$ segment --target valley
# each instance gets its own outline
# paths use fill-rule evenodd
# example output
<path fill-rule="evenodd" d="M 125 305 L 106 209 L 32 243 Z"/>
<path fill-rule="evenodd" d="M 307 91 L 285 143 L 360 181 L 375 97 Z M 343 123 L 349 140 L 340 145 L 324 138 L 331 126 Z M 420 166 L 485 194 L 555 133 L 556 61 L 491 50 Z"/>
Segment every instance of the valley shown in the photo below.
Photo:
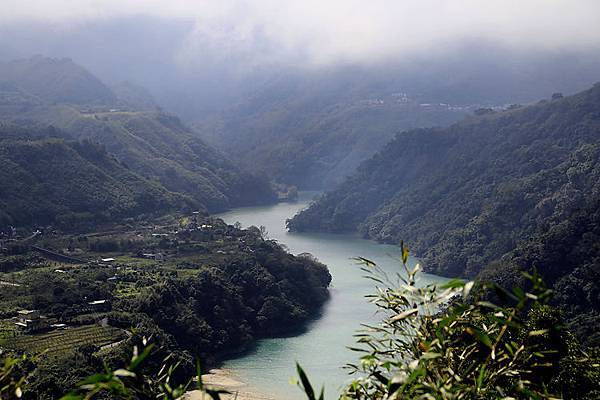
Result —
<path fill-rule="evenodd" d="M 339 394 L 342 388 L 352 377 L 342 367 L 353 360 L 354 354 L 347 347 L 353 345 L 353 337 L 362 324 L 375 323 L 377 319 L 372 306 L 364 296 L 372 292 L 374 283 L 363 278 L 364 273 L 353 258 L 361 256 L 374 261 L 390 274 L 401 271 L 400 250 L 398 246 L 381 244 L 349 234 L 289 233 L 284 225 L 286 220 L 307 206 L 319 194 L 315 192 L 301 192 L 297 203 L 282 203 L 275 205 L 234 209 L 218 216 L 228 223 L 240 222 L 244 227 L 259 224 L 265 225 L 268 236 L 283 244 L 293 254 L 309 253 L 328 266 L 332 275 L 331 296 L 319 317 L 311 321 L 304 332 L 298 335 L 262 339 L 246 353 L 224 362 L 222 367 L 229 370 L 242 381 L 250 385 L 249 389 L 280 399 L 303 399 L 302 392 L 288 383 L 295 375 L 294 362 L 300 362 L 313 379 L 315 385 L 319 388 L 323 385 L 327 396 L 333 398 Z M 446 278 L 425 273 L 421 278 L 420 285 L 447 282 Z M 412 258 L 411 266 L 417 261 Z"/>
<path fill-rule="evenodd" d="M 229 1 L 121 1 L 7 0 L 0 9 L 0 400 L 600 400 L 600 82 L 600 3 L 592 0 L 453 1 L 425 0 Z"/>

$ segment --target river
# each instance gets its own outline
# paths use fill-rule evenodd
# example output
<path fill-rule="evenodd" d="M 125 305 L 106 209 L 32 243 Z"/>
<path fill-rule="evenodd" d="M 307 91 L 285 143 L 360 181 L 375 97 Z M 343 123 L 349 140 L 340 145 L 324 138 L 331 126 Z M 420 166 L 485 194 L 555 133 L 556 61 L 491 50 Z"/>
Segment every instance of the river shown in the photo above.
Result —
<path fill-rule="evenodd" d="M 331 299 L 324 307 L 322 315 L 311 323 L 305 332 L 296 336 L 260 340 L 253 350 L 225 362 L 223 366 L 250 386 L 274 398 L 284 400 L 303 399 L 302 393 L 299 388 L 290 385 L 290 379 L 296 377 L 295 362 L 299 361 L 316 387 L 325 386 L 326 399 L 336 399 L 341 387 L 352 378 L 341 366 L 355 360 L 357 355 L 345 347 L 353 344 L 353 334 L 360 328 L 360 324 L 376 321 L 375 309 L 363 296 L 373 291 L 373 283 L 365 278 L 353 258 L 359 256 L 373 260 L 387 271 L 393 271 L 399 268 L 400 251 L 398 246 L 384 245 L 352 235 L 309 233 L 291 233 L 286 230 L 285 221 L 307 206 L 317 193 L 302 191 L 296 203 L 280 203 L 275 205 L 235 209 L 217 216 L 232 224 L 239 221 L 243 227 L 265 225 L 268 237 L 286 246 L 293 255 L 308 251 L 328 266 L 333 278 L 330 291 Z M 420 279 L 422 284 L 445 279 L 433 275 L 423 274 Z"/>

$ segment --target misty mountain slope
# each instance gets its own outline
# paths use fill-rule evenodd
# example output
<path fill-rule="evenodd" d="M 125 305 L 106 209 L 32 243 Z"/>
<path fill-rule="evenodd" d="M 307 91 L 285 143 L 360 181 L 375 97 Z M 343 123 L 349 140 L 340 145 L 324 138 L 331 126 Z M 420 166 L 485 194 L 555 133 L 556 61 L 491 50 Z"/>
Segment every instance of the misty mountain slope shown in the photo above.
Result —
<path fill-rule="evenodd" d="M 51 103 L 89 104 L 108 104 L 116 101 L 116 97 L 112 91 L 97 78 L 84 68 L 76 64 L 71 59 L 55 59 L 38 56 L 30 58 L 0 63 L 0 82 L 14 83 L 26 92 L 38 97 L 44 101 Z"/>
<path fill-rule="evenodd" d="M 74 228 L 83 224 L 109 221 L 113 219 L 178 209 L 185 206 L 192 207 L 197 206 L 192 199 L 167 191 L 162 187 L 143 178 L 128 169 L 117 161 L 100 146 L 89 142 L 75 142 L 58 139 L 35 139 L 33 140 L 0 140 L 0 163 L 4 166 L 0 171 L 0 225 L 32 225 L 55 223 L 62 227 Z"/>
<path fill-rule="evenodd" d="M 243 172 L 218 152 L 195 136 L 175 117 L 156 112 L 103 112 L 86 114 L 66 106 L 58 106 L 35 110 L 22 115 L 21 118 L 29 119 L 58 127 L 77 139 L 87 139 L 103 144 L 109 152 L 113 154 L 140 175 L 158 182 L 169 190 L 190 195 L 212 211 L 221 210 L 235 206 L 268 202 L 274 199 L 269 183 L 265 180 Z"/>
<path fill-rule="evenodd" d="M 358 172 L 333 191 L 327 193 L 308 209 L 295 216 L 289 225 L 292 230 L 348 231 L 357 230 L 367 237 L 396 244 L 402 239 L 412 244 L 417 255 L 422 258 L 430 271 L 452 276 L 474 276 L 488 263 L 514 249 L 517 243 L 570 217 L 573 212 L 585 206 L 587 201 L 597 197 L 600 183 L 600 84 L 591 89 L 570 97 L 501 113 L 471 118 L 445 129 L 425 129 L 401 133 L 378 154 L 361 165 Z"/>
<path fill-rule="evenodd" d="M 445 104 L 420 104 L 418 99 L 408 97 L 404 92 L 394 92 L 394 81 L 386 85 L 373 81 L 371 76 L 367 82 L 354 81 L 357 76 L 350 72 L 343 73 L 339 76 L 327 74 L 309 78 L 301 77 L 275 79 L 214 119 L 208 119 L 195 125 L 198 131 L 211 142 L 251 170 L 263 173 L 278 181 L 310 189 L 328 187 L 339 182 L 353 171 L 360 162 L 370 157 L 399 131 L 411 128 L 447 125 L 460 119 L 468 112 L 468 108 L 453 108 Z"/>
<path fill-rule="evenodd" d="M 340 181 L 355 169 L 360 162 L 370 157 L 399 130 L 426 126 L 445 125 L 457 121 L 465 115 L 466 110 L 450 110 L 447 106 L 433 105 L 421 106 L 413 101 L 405 103 L 402 98 L 391 96 L 350 100 L 343 97 L 332 101 L 319 99 L 317 94 L 310 94 L 304 99 L 285 99 L 278 105 L 274 99 L 249 100 L 253 102 L 267 101 L 270 106 L 254 110 L 248 105 L 229 110 L 210 140 L 254 171 L 266 174 L 275 180 L 305 188 L 320 188 L 330 186 Z"/>
<path fill-rule="evenodd" d="M 22 126 L 50 125 L 60 129 L 74 139 L 88 139 L 101 144 L 134 171 L 148 179 L 155 181 L 170 191 L 178 192 L 192 197 L 210 211 L 220 211 L 234 206 L 255 204 L 274 201 L 275 195 L 267 181 L 244 172 L 215 149 L 205 144 L 176 118 L 158 111 L 139 111 L 134 108 L 122 108 L 127 101 L 132 105 L 140 104 L 146 108 L 151 108 L 152 98 L 143 101 L 143 90 L 130 85 L 125 89 L 129 91 L 129 100 L 117 100 L 117 95 L 104 96 L 106 86 L 96 87 L 97 103 L 68 104 L 64 102 L 49 102 L 40 97 L 35 97 L 38 101 L 24 101 L 29 94 L 23 87 L 41 94 L 46 87 L 38 87 L 23 77 L 5 85 L 5 91 L 0 86 L 0 99 L 6 99 L 0 106 L 0 118 Z M 71 75 L 74 69 L 80 76 L 79 67 L 73 68 L 70 62 L 56 63 L 53 59 L 44 63 L 35 58 L 31 62 L 52 67 L 44 76 L 54 74 L 61 66 L 65 67 L 64 74 Z M 12 67 L 16 70 L 20 63 L 12 63 Z M 29 63 L 20 72 L 25 75 Z"/>
<path fill-rule="evenodd" d="M 384 65 L 333 65 L 310 69 L 292 68 L 269 69 L 259 72 L 240 82 L 237 97 L 221 113 L 202 112 L 201 101 L 182 100 L 178 103 L 163 99 L 166 107 L 179 113 L 186 121 L 190 121 L 202 136 L 250 169 L 261 171 L 276 180 L 298 185 L 302 188 L 329 188 L 353 172 L 360 163 L 373 155 L 399 132 L 410 129 L 450 125 L 479 108 L 517 103 L 529 103 L 543 97 L 549 97 L 555 92 L 574 93 L 587 88 L 598 79 L 598 61 L 589 60 L 575 52 L 558 54 L 541 51 L 524 54 L 513 53 L 495 43 L 482 42 L 461 45 L 448 52 L 430 54 L 426 57 L 409 60 L 392 60 Z M 220 96 L 211 93 L 214 104 L 220 104 Z M 199 88 L 199 97 L 208 96 Z"/>
<path fill-rule="evenodd" d="M 155 99 L 145 88 L 132 83 L 128 81 L 124 81 L 110 86 L 111 91 L 114 93 L 118 100 L 119 105 L 129 109 L 133 109 L 141 111 L 153 111 L 158 109 L 159 107 Z"/>

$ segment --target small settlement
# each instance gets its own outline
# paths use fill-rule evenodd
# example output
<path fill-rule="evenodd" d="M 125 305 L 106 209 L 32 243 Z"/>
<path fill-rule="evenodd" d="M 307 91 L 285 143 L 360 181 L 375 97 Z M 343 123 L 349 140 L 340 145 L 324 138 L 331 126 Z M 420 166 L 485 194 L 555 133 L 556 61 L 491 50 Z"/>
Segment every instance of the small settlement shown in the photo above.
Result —
<path fill-rule="evenodd" d="M 167 275 L 186 276 L 207 265 L 217 265 L 236 254 L 252 252 L 247 241 L 262 234 L 256 227 L 243 231 L 218 219 L 208 217 L 199 211 L 184 217 L 159 224 L 143 224 L 85 234 L 62 234 L 49 227 L 28 232 L 12 227 L 0 234 L 0 305 L 0 348 L 28 351 L 65 351 L 66 348 L 89 344 L 101 347 L 117 343 L 127 336 L 127 325 L 120 321 L 119 309 L 114 310 L 114 305 L 137 295 L 144 286 L 158 281 Z"/>

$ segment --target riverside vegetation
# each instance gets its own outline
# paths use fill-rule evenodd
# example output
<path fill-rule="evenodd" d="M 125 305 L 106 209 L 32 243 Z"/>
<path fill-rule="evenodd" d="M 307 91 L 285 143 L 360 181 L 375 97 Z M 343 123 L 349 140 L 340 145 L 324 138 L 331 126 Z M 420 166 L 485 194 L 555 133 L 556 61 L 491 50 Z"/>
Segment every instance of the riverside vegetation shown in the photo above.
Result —
<path fill-rule="evenodd" d="M 410 131 L 400 134 L 383 150 L 360 166 L 357 172 L 340 186 L 325 194 L 310 207 L 289 221 L 290 229 L 298 231 L 357 231 L 366 237 L 395 244 L 401 237 L 412 237 L 416 253 L 430 272 L 446 276 L 480 277 L 510 287 L 523 285 L 521 271 L 532 273 L 535 268 L 555 292 L 552 304 L 565 311 L 566 321 L 581 341 L 589 345 L 600 345 L 599 248 L 600 238 L 600 84 L 586 91 L 564 99 L 559 93 L 551 100 L 525 107 L 516 106 L 504 112 L 486 110 L 448 128 Z"/>
<path fill-rule="evenodd" d="M 328 297 L 327 288 L 331 279 L 326 267 L 307 256 L 292 256 L 257 228 L 243 230 L 227 225 L 219 219 L 195 215 L 183 220 L 163 220 L 161 227 L 122 227 L 106 233 L 80 234 L 44 233 L 33 239 L 38 246 L 84 261 L 78 264 L 68 264 L 45 259 L 29 250 L 27 246 L 10 246 L 12 254 L 0 257 L 0 346 L 5 366 L 13 368 L 9 356 L 13 354 L 30 354 L 15 371 L 28 374 L 22 389 L 22 399 L 53 399 L 62 396 L 80 380 L 105 366 L 116 368 L 126 361 L 133 345 L 141 346 L 142 337 L 148 337 L 160 349 L 147 356 L 143 373 L 158 373 L 163 358 L 168 355 L 170 361 L 180 366 L 172 379 L 176 381 L 194 371 L 194 357 L 212 366 L 223 357 L 244 350 L 258 338 L 295 332 L 317 313 Z M 42 314 L 45 326 L 38 329 L 15 329 L 14 319 L 22 309 L 35 310 Z M 162 255 L 157 262 L 155 254 Z"/>
<path fill-rule="evenodd" d="M 316 315 L 328 297 L 329 273 L 326 267 L 309 256 L 293 256 L 258 228 L 241 230 L 207 214 L 236 206 L 276 202 L 278 193 L 267 179 L 247 174 L 219 152 L 204 143 L 176 118 L 158 109 L 142 90 L 126 84 L 112 89 L 69 59 L 34 58 L 0 64 L 0 213 L 0 347 L 5 368 L 28 376 L 19 397 L 34 399 L 59 398 L 83 378 L 103 368 L 121 365 L 129 356 L 131 347 L 140 344 L 145 335 L 160 349 L 147 357 L 143 366 L 148 373 L 159 373 L 164 355 L 180 367 L 170 383 L 194 371 L 193 358 L 198 357 L 210 365 L 251 345 L 256 338 L 293 333 Z M 28 354 L 23 363 L 13 364 L 11 354 Z M 293 190 L 281 185 L 276 188 L 293 195 Z"/>
<path fill-rule="evenodd" d="M 359 259 L 368 278 L 376 282 L 377 292 L 369 297 L 382 316 L 379 324 L 366 327 L 356 335 L 358 344 L 353 350 L 361 354 L 359 362 L 346 366 L 358 377 L 342 392 L 341 399 L 569 399 L 597 399 L 600 395 L 600 350 L 584 349 L 562 323 L 561 312 L 548 304 L 552 294 L 537 274 L 524 276 L 529 283 L 527 291 L 515 287 L 511 292 L 497 285 L 485 285 L 456 280 L 440 285 L 418 286 L 419 264 L 411 271 L 407 266 L 408 250 L 403 247 L 402 268 L 391 277 L 369 260 Z M 62 399 L 101 398 L 105 396 L 123 398 L 150 398 L 175 399 L 194 386 L 204 392 L 207 398 L 218 399 L 225 392 L 203 386 L 199 365 L 195 384 L 191 379 L 174 379 L 175 372 L 181 365 L 168 357 L 164 359 L 159 373 L 149 374 L 141 365 L 157 351 L 142 338 L 144 349 L 140 354 L 137 350 L 125 367 L 93 375 L 81 382 L 78 388 Z M 28 360 L 7 357 L 0 379 L 5 398 L 22 397 L 26 385 L 22 367 Z M 298 366 L 298 385 L 304 392 L 308 400 L 325 399 L 324 394 L 316 392 L 302 368 Z M 493 290 L 500 301 L 494 304 L 481 295 Z"/>

